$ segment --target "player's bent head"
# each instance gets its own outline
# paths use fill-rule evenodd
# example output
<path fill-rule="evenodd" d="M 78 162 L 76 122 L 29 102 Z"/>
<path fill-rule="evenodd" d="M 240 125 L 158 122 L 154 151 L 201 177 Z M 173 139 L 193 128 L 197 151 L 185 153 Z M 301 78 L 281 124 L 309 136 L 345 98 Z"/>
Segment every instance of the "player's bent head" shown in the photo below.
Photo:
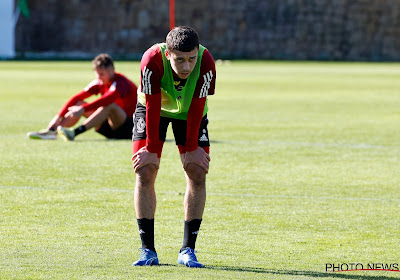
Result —
<path fill-rule="evenodd" d="M 98 55 L 92 60 L 92 65 L 94 70 L 101 68 L 105 68 L 105 69 L 110 67 L 114 68 L 114 65 L 112 57 L 106 53 L 102 53 Z"/>
<path fill-rule="evenodd" d="M 193 28 L 185 26 L 179 26 L 174 28 L 167 34 L 166 41 L 167 50 L 170 51 L 190 52 L 196 48 L 199 49 L 199 37 L 197 33 Z"/>

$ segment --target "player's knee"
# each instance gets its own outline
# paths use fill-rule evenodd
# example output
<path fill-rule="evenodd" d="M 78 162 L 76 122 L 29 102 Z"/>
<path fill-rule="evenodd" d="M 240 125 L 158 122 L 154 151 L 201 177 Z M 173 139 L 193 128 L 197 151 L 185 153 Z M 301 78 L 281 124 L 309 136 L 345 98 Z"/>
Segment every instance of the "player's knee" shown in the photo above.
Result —
<path fill-rule="evenodd" d="M 200 185 L 201 185 L 205 182 L 206 174 L 206 173 L 203 168 L 198 165 L 194 163 L 189 163 L 186 168 L 186 172 L 189 178 L 196 183 Z"/>
<path fill-rule="evenodd" d="M 105 110 L 109 112 L 113 112 L 117 111 L 122 110 L 120 106 L 119 107 L 116 103 L 112 103 L 104 107 L 104 111 Z"/>
<path fill-rule="evenodd" d="M 149 164 L 142 167 L 138 170 L 136 172 L 138 179 L 138 181 L 144 184 L 147 184 L 153 182 L 155 179 L 157 171 L 156 167 L 152 164 Z"/>

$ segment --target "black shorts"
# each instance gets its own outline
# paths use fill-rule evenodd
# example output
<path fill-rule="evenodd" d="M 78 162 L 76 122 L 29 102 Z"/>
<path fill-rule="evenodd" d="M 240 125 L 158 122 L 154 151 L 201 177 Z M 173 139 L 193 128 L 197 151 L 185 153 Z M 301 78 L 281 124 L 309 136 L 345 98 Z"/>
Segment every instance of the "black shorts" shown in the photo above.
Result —
<path fill-rule="evenodd" d="M 166 140 L 166 136 L 169 123 L 172 123 L 172 128 L 175 140 L 176 145 L 185 146 L 186 140 L 187 122 L 186 120 L 182 120 L 164 117 L 160 117 L 159 134 L 159 140 L 163 142 Z M 146 131 L 146 107 L 138 102 L 133 120 L 134 124 L 133 132 L 132 141 L 143 140 L 147 138 Z M 208 126 L 208 119 L 206 114 L 202 119 L 200 126 L 198 137 L 198 147 L 209 147 L 210 145 L 207 124 Z"/>
<path fill-rule="evenodd" d="M 119 127 L 115 130 L 114 129 L 113 131 L 108 122 L 108 120 L 104 121 L 100 128 L 96 130 L 97 132 L 110 139 L 131 139 L 132 137 L 133 123 L 133 119 L 129 118 L 126 118 L 125 122 Z"/>

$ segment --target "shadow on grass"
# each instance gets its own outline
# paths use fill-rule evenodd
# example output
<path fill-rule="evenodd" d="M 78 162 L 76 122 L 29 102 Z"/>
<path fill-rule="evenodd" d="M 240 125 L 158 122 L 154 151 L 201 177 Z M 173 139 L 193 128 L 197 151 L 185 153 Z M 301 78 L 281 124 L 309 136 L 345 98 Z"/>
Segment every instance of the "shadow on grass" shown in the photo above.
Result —
<path fill-rule="evenodd" d="M 397 277 L 382 276 L 354 275 L 350 275 L 342 273 L 322 272 L 307 271 L 287 270 L 277 270 L 260 268 L 252 267 L 241 267 L 219 266 L 205 266 L 204 269 L 217 270 L 225 271 L 242 272 L 248 272 L 264 274 L 277 275 L 305 276 L 310 278 L 314 278 L 349 279 L 356 279 L 365 280 L 372 279 L 385 280 L 400 279 Z"/>
<path fill-rule="evenodd" d="M 203 269 L 234 272 L 248 272 L 253 273 L 266 274 L 265 277 L 267 277 L 267 274 L 272 275 L 278 275 L 301 276 L 311 278 L 319 278 L 342 279 L 352 279 L 367 280 L 371 279 L 384 280 L 388 280 L 399 279 L 398 277 L 382 276 L 370 275 L 372 276 L 364 275 L 359 275 L 349 274 L 334 272 L 321 272 L 309 271 L 287 270 L 278 270 L 261 268 L 253 267 L 245 267 L 223 266 L 205 266 Z M 162 267 L 183 267 L 185 266 L 165 263 L 161 263 L 157 266 Z M 396 271 L 392 273 L 397 273 Z"/>

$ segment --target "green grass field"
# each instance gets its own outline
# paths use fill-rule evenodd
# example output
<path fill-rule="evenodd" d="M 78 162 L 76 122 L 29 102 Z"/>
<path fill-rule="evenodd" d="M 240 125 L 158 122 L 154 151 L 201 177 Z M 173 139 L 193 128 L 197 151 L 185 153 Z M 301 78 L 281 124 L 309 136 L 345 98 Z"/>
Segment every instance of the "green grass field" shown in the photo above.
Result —
<path fill-rule="evenodd" d="M 183 197 L 185 183 L 177 149 L 172 141 L 166 142 L 156 185 L 158 203 L 156 214 L 156 246 L 162 266 L 153 267 L 131 267 L 132 262 L 138 259 L 140 243 L 133 205 L 133 195 L 135 176 L 131 166 L 131 141 L 109 141 L 92 131 L 79 136 L 75 142 L 28 140 L 26 132 L 44 128 L 66 99 L 79 91 L 93 79 L 90 62 L 3 62 L 0 67 L 0 279 L 398 279 L 400 272 L 378 271 L 326 272 L 326 263 L 400 264 L 399 246 L 400 168 L 400 64 L 281 62 L 234 62 L 217 65 L 217 82 L 216 95 L 209 98 L 211 151 L 211 169 L 207 179 L 207 204 L 197 245 L 198 259 L 206 265 L 206 269 L 191 269 L 175 264 L 183 235 Z M 139 62 L 116 62 L 117 69 L 139 84 Z"/>

